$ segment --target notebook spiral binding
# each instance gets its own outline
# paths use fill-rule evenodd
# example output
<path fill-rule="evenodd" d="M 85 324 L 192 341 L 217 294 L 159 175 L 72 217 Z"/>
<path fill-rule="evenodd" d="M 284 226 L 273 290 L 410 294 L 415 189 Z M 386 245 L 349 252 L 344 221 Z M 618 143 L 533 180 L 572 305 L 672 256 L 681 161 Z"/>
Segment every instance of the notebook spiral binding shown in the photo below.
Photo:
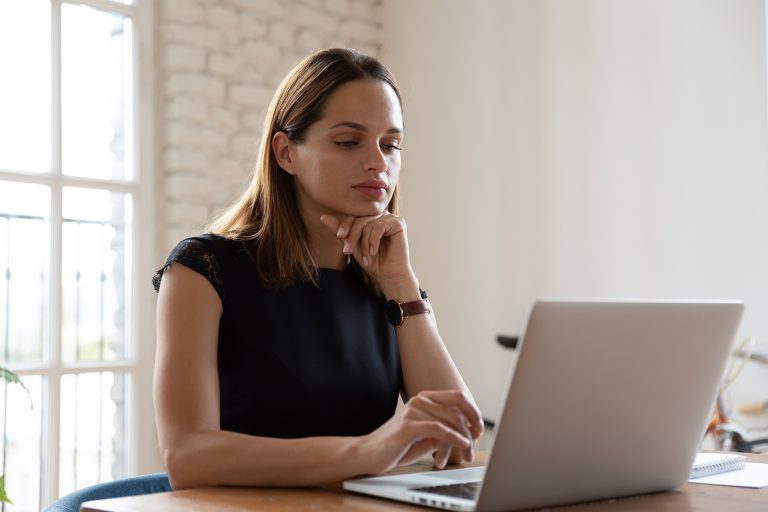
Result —
<path fill-rule="evenodd" d="M 745 467 L 745 458 L 740 456 L 733 456 L 733 457 L 712 461 L 705 462 L 700 464 L 696 464 L 692 469 L 690 478 L 699 478 L 720 473 L 742 469 Z"/>

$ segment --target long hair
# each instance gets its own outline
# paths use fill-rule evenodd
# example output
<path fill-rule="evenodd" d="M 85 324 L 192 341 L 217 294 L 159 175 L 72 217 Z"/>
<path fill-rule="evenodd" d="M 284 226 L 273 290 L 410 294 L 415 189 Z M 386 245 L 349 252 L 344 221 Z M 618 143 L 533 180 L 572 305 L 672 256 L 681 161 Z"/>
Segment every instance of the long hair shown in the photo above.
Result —
<path fill-rule="evenodd" d="M 256 264 L 256 271 L 262 286 L 272 289 L 281 289 L 297 281 L 307 281 L 317 284 L 318 271 L 309 249 L 307 233 L 299 212 L 293 177 L 279 167 L 272 148 L 272 137 L 282 130 L 293 142 L 301 142 L 311 124 L 320 119 L 327 99 L 340 86 L 353 80 L 364 79 L 378 80 L 391 86 L 403 108 L 400 92 L 392 75 L 379 61 L 356 50 L 335 48 L 320 51 L 309 56 L 294 67 L 282 81 L 272 99 L 265 120 L 257 159 L 248 188 L 232 205 L 209 225 L 208 231 L 231 239 L 254 242 L 251 255 Z M 390 213 L 397 214 L 398 190 L 397 185 L 387 209 Z M 364 278 L 367 284 L 371 285 L 370 279 Z"/>

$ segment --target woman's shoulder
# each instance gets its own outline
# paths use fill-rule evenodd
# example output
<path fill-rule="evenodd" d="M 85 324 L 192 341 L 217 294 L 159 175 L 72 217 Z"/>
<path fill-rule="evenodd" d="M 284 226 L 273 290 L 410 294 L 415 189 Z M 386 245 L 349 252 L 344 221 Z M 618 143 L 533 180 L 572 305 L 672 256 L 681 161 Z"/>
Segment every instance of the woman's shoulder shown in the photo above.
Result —
<path fill-rule="evenodd" d="M 226 295 L 222 268 L 243 248 L 243 242 L 212 233 L 207 233 L 183 239 L 171 251 L 163 267 L 156 272 L 152 280 L 155 291 L 159 290 L 164 272 L 174 263 L 179 263 L 202 275 L 208 279 L 223 301 Z"/>
<path fill-rule="evenodd" d="M 223 235 L 212 233 L 205 233 L 199 235 L 183 239 L 174 248 L 171 252 L 169 258 L 179 254 L 196 256 L 206 260 L 213 259 L 218 259 L 220 264 L 242 252 L 247 251 L 256 242 L 247 242 L 240 239 L 227 237 Z"/>
<path fill-rule="evenodd" d="M 219 250 L 225 248 L 239 246 L 242 242 L 236 239 L 230 238 L 220 234 L 210 233 L 204 233 L 199 235 L 187 238 L 178 243 L 180 245 L 184 244 L 201 245 L 207 247 L 211 250 Z"/>

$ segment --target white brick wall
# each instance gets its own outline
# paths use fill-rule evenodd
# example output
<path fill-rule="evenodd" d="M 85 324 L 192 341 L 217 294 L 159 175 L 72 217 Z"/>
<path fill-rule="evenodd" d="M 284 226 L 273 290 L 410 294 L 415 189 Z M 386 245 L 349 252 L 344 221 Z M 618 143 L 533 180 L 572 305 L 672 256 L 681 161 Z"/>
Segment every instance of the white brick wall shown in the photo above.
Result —
<path fill-rule="evenodd" d="M 296 62 L 314 50 L 331 46 L 353 47 L 377 56 L 381 47 L 381 0 L 162 0 L 156 4 L 157 36 L 158 132 L 158 212 L 160 219 L 157 225 L 159 248 L 158 260 L 164 260 L 171 248 L 184 237 L 200 233 L 210 217 L 230 204 L 244 187 L 254 161 L 265 112 L 277 84 Z"/>

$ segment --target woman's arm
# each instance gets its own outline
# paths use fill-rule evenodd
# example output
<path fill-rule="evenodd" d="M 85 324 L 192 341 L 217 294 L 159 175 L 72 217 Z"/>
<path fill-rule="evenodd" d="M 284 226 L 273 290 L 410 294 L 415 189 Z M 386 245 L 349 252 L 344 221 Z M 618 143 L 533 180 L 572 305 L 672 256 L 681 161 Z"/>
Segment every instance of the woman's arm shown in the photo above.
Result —
<path fill-rule="evenodd" d="M 396 328 L 396 332 L 403 370 L 405 391 L 408 397 L 416 395 L 419 391 L 431 389 L 456 389 L 470 393 L 447 350 L 439 334 L 433 310 L 428 314 L 419 314 L 408 317 Z M 400 303 L 421 300 L 418 281 L 413 276 L 400 282 L 390 282 L 383 285 L 382 290 L 387 300 L 396 300 Z"/>
<path fill-rule="evenodd" d="M 430 313 L 414 315 L 405 319 L 396 329 L 399 352 L 403 374 L 405 401 L 425 390 L 459 390 L 465 394 L 468 401 L 474 405 L 474 399 L 449 354 L 439 334 L 433 310 L 430 303 Z M 382 290 L 387 300 L 396 300 L 400 303 L 421 300 L 418 282 L 413 276 L 399 281 L 392 281 L 382 284 Z M 458 463 L 472 460 L 474 455 L 472 449 L 461 451 L 451 450 L 446 446 L 435 454 L 435 463 L 440 468 L 446 463 Z M 482 432 L 483 426 L 479 411 L 476 414 L 460 420 L 462 431 L 468 438 L 477 439 Z"/>
<path fill-rule="evenodd" d="M 343 252 L 352 255 L 375 280 L 388 300 L 403 302 L 420 300 L 419 284 L 410 264 L 406 225 L 403 219 L 385 212 L 381 215 L 366 217 L 349 217 L 338 219 L 331 215 L 322 215 L 321 220 L 343 243 Z M 482 419 L 469 390 L 449 354 L 438 332 L 434 313 L 410 316 L 396 330 L 404 382 L 405 401 L 427 390 L 460 390 L 472 408 L 472 412 L 453 420 L 467 437 L 477 439 L 483 430 Z M 472 460 L 472 449 L 451 454 L 450 461 Z M 449 455 L 448 447 L 444 446 L 435 456 L 436 465 L 442 466 Z"/>
<path fill-rule="evenodd" d="M 297 486 L 335 481 L 361 474 L 378 474 L 398 465 L 412 462 L 446 444 L 466 449 L 470 442 L 449 412 L 458 407 L 466 407 L 462 396 L 445 392 L 427 393 L 370 435 L 359 437 L 318 437 L 290 440 L 252 436 L 220 430 L 219 386 L 217 364 L 218 327 L 223 305 L 214 289 L 204 277 L 181 264 L 174 264 L 165 271 L 159 291 L 157 322 L 157 351 L 155 367 L 154 397 L 160 448 L 173 489 L 215 485 L 258 485 Z"/>
<path fill-rule="evenodd" d="M 433 310 L 430 303 L 430 313 L 411 316 L 404 320 L 396 329 L 404 382 L 406 400 L 424 390 L 439 389 L 448 389 L 461 390 L 474 406 L 474 399 L 449 354 L 439 334 Z M 390 283 L 384 291 L 387 300 L 393 299 L 399 302 L 415 301 L 421 298 L 418 284 L 414 277 L 412 283 Z M 461 451 L 445 447 L 435 454 L 435 463 L 440 467 L 446 463 L 459 463 L 472 460 L 474 456 L 473 449 Z M 476 440 L 483 431 L 482 419 L 477 411 L 476 416 L 468 416 L 463 423 L 462 433 Z"/>
<path fill-rule="evenodd" d="M 403 219 L 385 212 L 379 215 L 367 217 L 347 216 L 341 220 L 331 215 L 323 215 L 320 220 L 337 235 L 343 244 L 342 249 L 344 253 L 353 255 L 358 262 L 375 281 L 387 299 L 405 302 L 420 300 L 419 283 L 410 264 L 406 225 Z M 439 335 L 433 314 L 420 314 L 407 318 L 396 330 L 404 377 L 405 392 L 408 397 L 414 396 L 420 391 L 432 389 L 454 389 L 469 392 L 445 347 Z"/>

